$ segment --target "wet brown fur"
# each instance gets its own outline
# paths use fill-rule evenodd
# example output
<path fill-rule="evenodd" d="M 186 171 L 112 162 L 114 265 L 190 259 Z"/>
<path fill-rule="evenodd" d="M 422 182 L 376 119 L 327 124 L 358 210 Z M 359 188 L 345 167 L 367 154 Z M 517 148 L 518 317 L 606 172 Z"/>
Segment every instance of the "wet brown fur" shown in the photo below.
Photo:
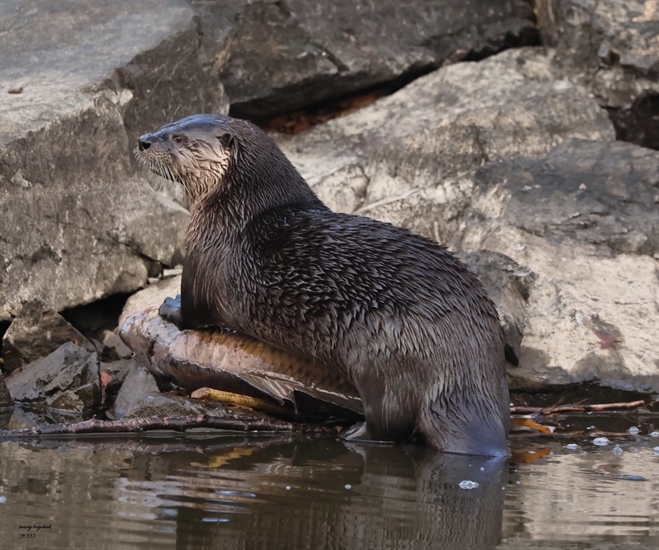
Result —
<path fill-rule="evenodd" d="M 269 136 L 250 123 L 221 115 L 195 115 L 168 125 L 141 138 L 139 156 L 155 172 L 183 183 L 192 202 L 180 306 L 166 315 L 182 329 L 212 325 L 227 326 L 275 346 L 302 355 L 339 372 L 355 384 L 364 403 L 367 424 L 351 433 L 357 439 L 400 441 L 419 431 L 430 445 L 447 452 L 506 456 L 509 404 L 504 369 L 504 340 L 495 308 L 475 275 L 451 253 L 436 243 L 401 228 L 367 218 L 334 213 L 321 202 Z"/>

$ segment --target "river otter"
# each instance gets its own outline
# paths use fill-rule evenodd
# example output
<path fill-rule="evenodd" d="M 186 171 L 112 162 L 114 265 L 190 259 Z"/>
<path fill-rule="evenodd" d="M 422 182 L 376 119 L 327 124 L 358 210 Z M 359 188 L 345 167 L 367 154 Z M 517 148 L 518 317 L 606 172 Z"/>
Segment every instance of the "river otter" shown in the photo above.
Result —
<path fill-rule="evenodd" d="M 362 217 L 331 212 L 319 199 L 271 138 L 250 122 L 219 115 L 195 115 L 163 126 L 158 132 L 140 136 L 137 155 L 153 172 L 182 184 L 191 203 L 191 217 L 179 300 L 166 299 L 159 313 L 183 330 L 213 325 L 228 327 L 280 348 L 299 354 L 337 371 L 355 384 L 365 408 L 365 423 L 350 430 L 348 439 L 398 442 L 420 432 L 428 444 L 446 452 L 500 456 L 508 454 L 509 395 L 504 370 L 504 339 L 495 308 L 476 276 L 450 252 L 438 244 L 399 227 Z"/>

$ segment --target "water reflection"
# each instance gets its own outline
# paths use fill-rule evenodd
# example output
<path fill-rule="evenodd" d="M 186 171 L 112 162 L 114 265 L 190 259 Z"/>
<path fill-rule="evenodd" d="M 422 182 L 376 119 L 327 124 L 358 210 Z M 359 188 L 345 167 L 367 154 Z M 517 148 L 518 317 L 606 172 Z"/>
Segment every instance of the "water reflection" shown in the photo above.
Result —
<path fill-rule="evenodd" d="M 44 442 L 38 446 L 12 443 L 0 445 L 0 493 L 8 498 L 3 508 L 2 540 L 13 543 L 6 548 L 54 548 L 87 547 L 83 542 L 93 535 L 95 548 L 255 549 L 336 548 L 494 548 L 500 539 L 507 461 L 439 454 L 418 447 L 349 446 L 339 442 L 232 438 L 224 440 L 109 441 L 82 443 Z M 52 522 L 51 532 L 39 534 L 41 545 L 16 538 L 18 524 L 28 521 Z M 466 491 L 458 486 L 462 480 L 476 481 L 479 487 Z"/>
<path fill-rule="evenodd" d="M 175 549 L 394 549 L 486 549 L 659 548 L 659 454 L 652 449 L 659 444 L 659 424 L 656 418 L 637 435 L 629 435 L 625 427 L 608 447 L 595 447 L 589 434 L 563 441 L 553 438 L 513 443 L 514 463 L 471 457 L 438 454 L 420 447 L 362 446 L 329 440 L 296 439 L 288 436 L 165 436 L 44 440 L 38 443 L 0 443 L 0 548 Z M 50 524 L 33 539 L 19 538 L 21 525 Z M 473 490 L 460 489 L 463 480 L 479 483 Z M 576 441 L 579 446 L 569 449 L 566 443 Z M 617 443 L 623 454 L 611 452 Z M 632 481 L 641 476 L 648 481 Z"/>

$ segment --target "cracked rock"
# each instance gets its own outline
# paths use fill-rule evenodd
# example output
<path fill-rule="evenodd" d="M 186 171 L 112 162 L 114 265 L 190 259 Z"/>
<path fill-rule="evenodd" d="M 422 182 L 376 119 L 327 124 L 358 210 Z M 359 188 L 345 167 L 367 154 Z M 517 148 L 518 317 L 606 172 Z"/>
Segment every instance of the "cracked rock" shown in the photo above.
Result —
<path fill-rule="evenodd" d="M 555 61 L 558 72 L 578 81 L 592 90 L 600 104 L 608 109 L 620 139 L 659 150 L 659 6 L 655 0 L 535 0 L 539 26 L 545 42 L 555 47 L 557 52 Z"/>
<path fill-rule="evenodd" d="M 206 51 L 212 52 L 214 66 L 231 99 L 233 115 L 253 119 L 269 116 L 363 90 L 376 85 L 413 77 L 438 67 L 444 63 L 471 57 L 483 57 L 510 46 L 536 43 L 537 37 L 531 5 L 523 0 L 493 0 L 484 3 L 477 0 L 444 0 L 439 2 L 382 0 L 371 2 L 363 0 L 300 0 L 248 2 L 244 1 L 218 2 L 191 0 L 200 11 Z"/>
<path fill-rule="evenodd" d="M 145 285 L 153 260 L 168 265 L 180 264 L 189 212 L 151 188 L 137 168 L 132 152 L 138 136 L 172 119 L 198 112 L 227 112 L 228 102 L 220 84 L 203 63 L 196 12 L 184 0 L 147 0 L 140 2 L 25 1 L 0 3 L 0 196 L 3 225 L 0 236 L 0 321 L 17 316 L 24 301 L 40 295 L 55 312 L 107 296 L 135 290 Z M 6 93 L 22 87 L 21 93 Z"/>
<path fill-rule="evenodd" d="M 2 347 L 2 353 L 4 361 L 3 370 L 9 373 L 22 366 L 48 355 L 66 342 L 73 341 L 88 349 L 93 351 L 93 346 L 83 335 L 56 312 L 51 309 L 40 299 L 35 299 L 24 304 L 19 314 L 12 322 L 3 338 Z"/>
<path fill-rule="evenodd" d="M 61 346 L 51 354 L 13 372 L 6 380 L 9 391 L 14 400 L 20 402 L 34 402 L 45 401 L 47 405 L 63 409 L 70 405 L 73 411 L 88 410 L 100 405 L 101 393 L 100 375 L 98 355 L 70 342 Z"/>

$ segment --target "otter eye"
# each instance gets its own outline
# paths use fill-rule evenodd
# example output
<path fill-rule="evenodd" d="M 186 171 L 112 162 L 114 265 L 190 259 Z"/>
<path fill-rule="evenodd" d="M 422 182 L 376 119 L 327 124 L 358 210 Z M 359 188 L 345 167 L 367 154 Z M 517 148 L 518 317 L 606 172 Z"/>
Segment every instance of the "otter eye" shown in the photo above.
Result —
<path fill-rule="evenodd" d="M 184 142 L 184 137 L 180 135 L 174 135 L 173 134 L 172 139 L 176 144 L 180 144 Z"/>
<path fill-rule="evenodd" d="M 218 136 L 219 140 L 225 148 L 231 146 L 232 144 L 232 136 L 229 134 L 225 134 Z"/>

